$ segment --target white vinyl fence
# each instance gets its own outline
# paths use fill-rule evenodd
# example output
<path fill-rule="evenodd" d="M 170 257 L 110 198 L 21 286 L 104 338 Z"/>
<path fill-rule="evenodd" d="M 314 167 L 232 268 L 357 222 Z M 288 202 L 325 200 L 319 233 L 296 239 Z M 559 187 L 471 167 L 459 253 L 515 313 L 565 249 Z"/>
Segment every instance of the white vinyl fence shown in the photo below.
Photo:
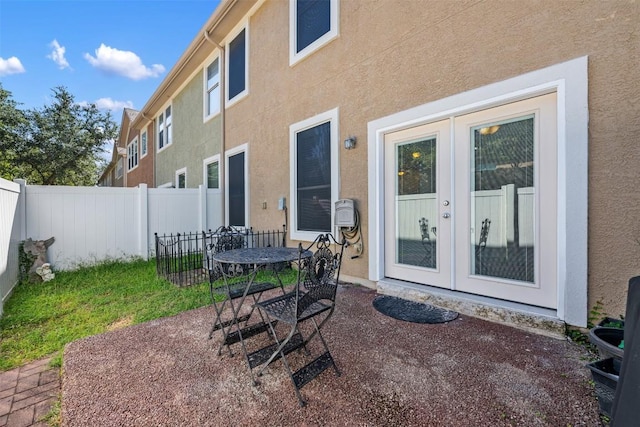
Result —
<path fill-rule="evenodd" d="M 475 221 L 471 230 L 474 244 L 478 244 L 483 221 L 486 217 L 491 220 L 490 230 L 486 244 L 490 247 L 506 247 L 508 242 L 513 242 L 515 238 L 514 221 L 515 212 L 514 208 L 515 186 L 511 184 L 496 190 L 473 191 L 471 198 L 473 203 L 472 209 Z M 398 197 L 398 237 L 403 239 L 420 240 L 421 236 L 419 221 L 423 217 L 428 221 L 429 229 L 438 223 L 439 218 L 437 202 L 435 194 L 420 194 L 418 195 L 402 196 Z M 532 246 L 534 242 L 534 187 L 526 187 L 517 189 L 518 204 L 520 208 L 518 214 L 519 238 L 518 242 L 520 246 Z"/>
<path fill-rule="evenodd" d="M 23 208 L 20 197 L 21 188 L 19 184 L 5 180 L 0 177 L 0 316 L 3 311 L 4 302 L 17 282 L 19 274 L 18 248 L 20 241 L 24 238 L 21 233 L 23 232 L 23 222 L 20 220 L 23 216 Z"/>
<path fill-rule="evenodd" d="M 50 186 L 32 186 L 0 180 L 0 288 L 3 301 L 11 291 L 18 279 L 18 243 L 25 239 L 44 240 L 54 236 L 55 241 L 47 253 L 54 270 L 67 270 L 109 259 L 147 258 L 154 255 L 155 247 L 154 233 L 163 234 L 206 231 L 222 225 L 221 200 L 221 191 L 206 189 L 203 185 L 196 189 L 168 189 L 148 188 L 143 184 L 135 188 Z"/>

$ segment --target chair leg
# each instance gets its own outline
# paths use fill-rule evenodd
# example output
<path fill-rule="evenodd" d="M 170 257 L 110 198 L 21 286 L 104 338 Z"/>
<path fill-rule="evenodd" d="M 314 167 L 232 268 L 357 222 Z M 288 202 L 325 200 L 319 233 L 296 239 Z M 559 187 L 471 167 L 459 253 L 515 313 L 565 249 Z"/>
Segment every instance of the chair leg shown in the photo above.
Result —
<path fill-rule="evenodd" d="M 318 336 L 320 339 L 324 347 L 326 352 L 328 353 L 331 360 L 332 365 L 336 374 L 336 376 L 341 376 L 341 373 L 337 366 L 333 357 L 331 354 L 327 344 L 325 340 L 320 331 L 320 328 L 317 323 L 315 319 L 312 319 L 315 328 Z M 321 324 L 321 326 L 324 322 L 324 320 Z"/>

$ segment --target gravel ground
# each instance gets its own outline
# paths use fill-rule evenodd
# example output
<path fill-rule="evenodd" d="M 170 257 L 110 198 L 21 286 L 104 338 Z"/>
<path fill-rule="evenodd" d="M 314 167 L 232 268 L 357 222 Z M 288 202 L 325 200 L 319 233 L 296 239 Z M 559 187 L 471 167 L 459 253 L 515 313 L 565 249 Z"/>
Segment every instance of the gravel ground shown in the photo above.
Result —
<path fill-rule="evenodd" d="M 364 287 L 340 286 L 336 312 L 325 328 L 325 337 L 343 375 L 337 377 L 331 368 L 301 389 L 308 405 L 299 408 L 292 385 L 280 361 L 273 363 L 262 377 L 259 385 L 253 386 L 239 343 L 233 346 L 234 356 L 216 354 L 219 335 L 207 340 L 213 310 L 209 307 L 79 340 L 68 345 L 64 355 L 62 405 L 63 426 L 241 426 L 248 425 L 299 426 L 601 426 L 583 348 L 569 342 L 532 334 L 504 325 L 463 316 L 447 324 L 418 324 L 399 321 L 382 315 L 371 306 L 376 293 Z M 306 359 L 303 354 L 293 353 L 292 364 L 300 367 Z M 258 346 L 266 342 L 266 337 L 253 337 L 248 344 Z"/>

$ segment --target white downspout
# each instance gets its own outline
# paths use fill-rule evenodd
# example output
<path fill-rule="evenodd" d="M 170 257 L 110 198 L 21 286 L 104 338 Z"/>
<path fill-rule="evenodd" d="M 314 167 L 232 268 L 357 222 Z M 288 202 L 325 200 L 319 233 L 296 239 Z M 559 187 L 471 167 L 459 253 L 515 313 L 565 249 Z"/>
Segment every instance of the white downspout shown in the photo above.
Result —
<path fill-rule="evenodd" d="M 220 150 L 221 158 L 219 163 L 220 173 L 221 207 L 221 211 L 222 225 L 226 224 L 226 202 L 225 198 L 226 193 L 225 188 L 225 153 L 226 149 L 225 138 L 225 71 L 225 51 L 224 47 L 220 45 L 210 38 L 207 30 L 204 30 L 203 35 L 205 39 L 217 48 L 220 52 L 220 65 L 219 69 L 220 77 L 220 102 L 221 108 L 220 112 L 221 130 L 221 143 Z"/>

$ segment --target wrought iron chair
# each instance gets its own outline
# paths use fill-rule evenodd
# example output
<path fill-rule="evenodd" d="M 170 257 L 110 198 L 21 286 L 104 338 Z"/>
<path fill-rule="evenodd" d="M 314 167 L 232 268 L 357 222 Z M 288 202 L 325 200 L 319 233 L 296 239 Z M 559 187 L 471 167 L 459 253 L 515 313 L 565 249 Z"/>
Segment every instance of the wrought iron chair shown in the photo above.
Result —
<path fill-rule="evenodd" d="M 258 302 L 256 306 L 265 314 L 270 331 L 275 343 L 249 354 L 248 358 L 250 369 L 261 367 L 256 376 L 260 376 L 273 360 L 281 359 L 294 386 L 300 406 L 304 406 L 305 402 L 300 393 L 300 389 L 330 366 L 334 368 L 336 375 L 340 374 L 321 331 L 334 312 L 337 287 L 340 272 L 342 257 L 346 241 L 339 242 L 330 234 L 320 234 L 307 249 L 299 245 L 298 278 L 295 289 L 281 296 Z M 297 349 L 305 349 L 308 357 L 310 355 L 307 345 L 317 335 L 324 349 L 322 354 L 293 373 L 285 356 Z M 274 320 L 289 327 L 288 335 L 282 337 L 277 334 Z M 305 339 L 300 329 L 300 325 L 307 322 L 313 325 L 312 332 Z M 306 250 L 314 252 L 311 258 L 303 259 L 300 255 Z M 335 253 L 330 249 L 335 245 Z"/>
<path fill-rule="evenodd" d="M 209 274 L 210 294 L 215 314 L 215 318 L 209 334 L 209 340 L 217 330 L 224 330 L 230 327 L 234 322 L 247 324 L 254 311 L 253 305 L 250 312 L 236 319 L 229 319 L 223 320 L 223 312 L 227 303 L 231 300 L 252 296 L 254 303 L 258 301 L 262 292 L 280 287 L 284 294 L 284 289 L 280 283 L 254 281 L 248 277 L 255 266 L 243 264 L 229 264 L 221 265 L 213 260 L 214 254 L 234 249 L 239 249 L 247 247 L 247 231 L 230 226 L 221 226 L 214 232 L 206 236 L 206 263 Z M 239 333 L 225 333 L 225 338 L 220 345 L 218 352 L 220 356 L 224 345 L 228 346 L 240 341 Z M 268 329 L 262 321 L 260 326 L 243 332 L 245 338 L 249 336 L 264 332 Z M 237 277 L 237 280 L 221 280 L 224 276 L 231 277 Z"/>

